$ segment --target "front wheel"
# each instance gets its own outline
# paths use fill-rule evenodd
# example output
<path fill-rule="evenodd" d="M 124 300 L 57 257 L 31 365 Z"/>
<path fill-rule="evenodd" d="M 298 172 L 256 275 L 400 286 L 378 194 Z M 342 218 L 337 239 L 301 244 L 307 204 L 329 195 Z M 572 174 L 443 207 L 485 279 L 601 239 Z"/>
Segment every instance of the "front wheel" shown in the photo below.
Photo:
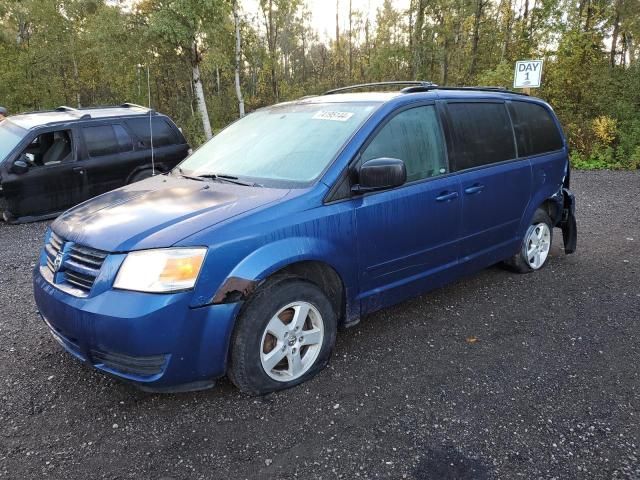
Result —
<path fill-rule="evenodd" d="M 553 228 L 551 220 L 547 213 L 543 209 L 538 209 L 535 213 L 531 224 L 525 234 L 520 250 L 512 258 L 505 262 L 510 268 L 520 273 L 528 273 L 538 270 L 544 266 L 548 258 L 552 242 Z"/>
<path fill-rule="evenodd" d="M 309 379 L 321 370 L 327 363 L 335 343 L 337 316 L 323 291 L 314 284 L 294 277 L 286 277 L 272 280 L 263 285 L 247 303 L 238 320 L 232 340 L 229 377 L 240 390 L 252 394 L 263 394 L 297 385 Z"/>

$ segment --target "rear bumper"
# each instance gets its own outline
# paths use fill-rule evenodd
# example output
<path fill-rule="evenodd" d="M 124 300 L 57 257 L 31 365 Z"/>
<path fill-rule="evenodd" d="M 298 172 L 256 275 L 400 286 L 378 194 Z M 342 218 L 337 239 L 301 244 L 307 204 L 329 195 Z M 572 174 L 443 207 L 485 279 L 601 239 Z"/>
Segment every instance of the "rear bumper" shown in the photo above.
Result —
<path fill-rule="evenodd" d="M 229 341 L 238 304 L 216 305 L 190 309 L 191 292 L 160 295 L 114 290 L 108 290 L 89 298 L 78 298 L 63 292 L 47 282 L 36 267 L 33 274 L 34 295 L 40 314 L 55 338 L 66 350 L 78 359 L 109 374 L 151 390 L 182 390 L 181 386 L 190 385 L 199 388 L 213 383 L 213 379 L 224 375 Z"/>
<path fill-rule="evenodd" d="M 567 188 L 563 188 L 563 207 L 561 220 L 558 225 L 562 229 L 565 253 L 570 254 L 575 252 L 577 248 L 577 224 L 575 214 L 575 195 Z"/>

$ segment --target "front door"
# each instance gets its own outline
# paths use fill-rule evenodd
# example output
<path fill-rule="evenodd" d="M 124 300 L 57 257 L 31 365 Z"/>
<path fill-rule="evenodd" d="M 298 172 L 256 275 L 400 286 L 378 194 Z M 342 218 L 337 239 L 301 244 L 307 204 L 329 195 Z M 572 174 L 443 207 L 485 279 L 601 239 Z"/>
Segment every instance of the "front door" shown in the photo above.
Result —
<path fill-rule="evenodd" d="M 361 310 L 365 313 L 397 302 L 443 283 L 447 275 L 457 263 L 461 196 L 459 183 L 456 176 L 450 173 L 441 128 L 434 105 L 423 105 L 400 111 L 383 125 L 363 151 L 359 163 L 375 158 L 388 157 L 402 159 L 407 167 L 407 184 L 396 189 L 368 194 L 354 199 L 358 237 L 357 241 L 360 272 L 360 288 Z"/>
<path fill-rule="evenodd" d="M 79 203 L 84 199 L 86 188 L 85 170 L 77 160 L 77 143 L 73 129 L 61 129 L 38 133 L 26 148 L 10 161 L 24 159 L 29 166 L 29 171 L 21 174 L 12 173 L 10 166 L 2 181 L 2 186 L 8 211 L 16 218 L 42 216 L 63 211 Z"/>

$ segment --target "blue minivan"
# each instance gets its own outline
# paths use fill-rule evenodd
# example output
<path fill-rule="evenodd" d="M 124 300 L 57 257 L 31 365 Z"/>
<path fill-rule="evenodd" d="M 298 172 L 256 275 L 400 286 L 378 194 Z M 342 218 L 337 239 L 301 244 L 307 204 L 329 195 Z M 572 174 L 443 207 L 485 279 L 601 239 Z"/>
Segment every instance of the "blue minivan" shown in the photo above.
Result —
<path fill-rule="evenodd" d="M 422 82 L 392 82 L 399 91 L 387 92 L 390 83 L 359 85 L 261 109 L 230 125 L 168 173 L 106 193 L 66 212 L 51 225 L 33 277 L 35 297 L 39 311 L 55 338 L 70 354 L 98 369 L 152 391 L 181 391 L 207 388 L 225 374 L 243 391 L 257 395 L 289 387 L 309 379 L 328 363 L 339 327 L 355 325 L 363 316 L 500 262 L 517 272 L 526 273 L 543 268 L 548 258 L 554 227 L 561 229 L 566 254 L 576 250 L 575 200 L 569 189 L 568 145 L 553 110 L 542 100 L 493 88 L 448 88 Z"/>

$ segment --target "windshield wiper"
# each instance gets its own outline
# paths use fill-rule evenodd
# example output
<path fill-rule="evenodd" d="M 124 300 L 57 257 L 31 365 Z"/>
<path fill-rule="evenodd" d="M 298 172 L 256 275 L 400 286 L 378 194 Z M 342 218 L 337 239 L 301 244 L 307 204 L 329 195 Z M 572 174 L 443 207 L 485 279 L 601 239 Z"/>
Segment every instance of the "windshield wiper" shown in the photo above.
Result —
<path fill-rule="evenodd" d="M 204 179 L 200 177 L 189 175 L 184 173 L 181 167 L 177 167 L 178 174 L 182 177 L 185 178 L 198 181 L 204 181 Z"/>
<path fill-rule="evenodd" d="M 263 186 L 254 182 L 246 182 L 238 179 L 238 177 L 222 174 L 204 174 L 202 175 L 198 175 L 197 178 L 202 179 L 207 179 L 218 180 L 239 185 L 255 187 L 259 187 Z"/>
<path fill-rule="evenodd" d="M 190 175 L 183 173 L 182 168 L 178 167 L 177 169 L 180 175 L 184 178 L 199 181 L 203 181 L 207 179 L 212 180 L 217 180 L 244 186 L 258 187 L 262 187 L 263 185 L 253 182 L 247 182 L 240 180 L 236 177 L 231 175 L 221 174 L 214 174 Z"/>

